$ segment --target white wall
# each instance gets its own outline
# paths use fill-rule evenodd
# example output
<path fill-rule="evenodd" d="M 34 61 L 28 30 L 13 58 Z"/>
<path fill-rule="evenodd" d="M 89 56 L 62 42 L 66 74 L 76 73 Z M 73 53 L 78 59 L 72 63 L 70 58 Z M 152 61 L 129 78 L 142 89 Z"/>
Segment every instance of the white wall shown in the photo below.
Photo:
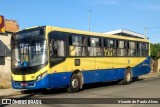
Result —
<path fill-rule="evenodd" d="M 0 39 L 5 45 L 5 56 L 6 54 L 5 59 L 5 65 L 0 65 L 0 79 L 6 78 L 4 79 L 10 79 L 11 77 L 11 69 L 9 68 L 11 68 L 10 64 L 11 66 L 10 62 L 11 64 L 10 50 L 10 44 L 11 34 L 7 33 L 5 34 L 0 34 Z"/>

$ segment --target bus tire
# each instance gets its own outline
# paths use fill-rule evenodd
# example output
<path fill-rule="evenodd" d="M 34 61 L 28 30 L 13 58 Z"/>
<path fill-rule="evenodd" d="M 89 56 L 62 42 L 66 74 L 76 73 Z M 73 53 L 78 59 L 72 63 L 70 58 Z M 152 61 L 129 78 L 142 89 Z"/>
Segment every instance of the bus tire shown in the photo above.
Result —
<path fill-rule="evenodd" d="M 126 85 L 124 84 L 129 84 L 132 80 L 132 74 L 130 69 L 127 69 L 125 73 L 124 78 L 122 81 L 122 84 Z"/>
<path fill-rule="evenodd" d="M 70 93 L 74 93 L 79 91 L 80 89 L 80 79 L 78 75 L 74 73 L 71 78 L 70 83 L 70 85 L 67 89 L 68 92 Z"/>

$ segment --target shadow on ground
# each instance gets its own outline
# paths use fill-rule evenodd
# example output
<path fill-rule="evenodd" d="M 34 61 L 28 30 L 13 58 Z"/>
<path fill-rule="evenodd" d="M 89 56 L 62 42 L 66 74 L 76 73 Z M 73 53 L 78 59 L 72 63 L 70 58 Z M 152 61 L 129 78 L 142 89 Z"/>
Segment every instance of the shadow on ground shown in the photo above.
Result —
<path fill-rule="evenodd" d="M 35 95 L 52 95 L 59 94 L 68 93 L 66 88 L 60 88 L 58 89 L 46 89 L 32 90 L 28 90 L 22 91 L 22 94 L 26 94 L 27 95 L 22 98 L 29 98 L 34 96 Z M 89 90 L 90 89 L 94 89 L 102 87 L 106 87 L 110 86 L 119 85 L 119 81 L 114 81 L 110 82 L 96 83 L 88 84 L 84 85 L 82 90 L 81 91 Z M 141 81 L 144 79 L 134 78 L 132 82 L 133 83 L 134 82 Z"/>

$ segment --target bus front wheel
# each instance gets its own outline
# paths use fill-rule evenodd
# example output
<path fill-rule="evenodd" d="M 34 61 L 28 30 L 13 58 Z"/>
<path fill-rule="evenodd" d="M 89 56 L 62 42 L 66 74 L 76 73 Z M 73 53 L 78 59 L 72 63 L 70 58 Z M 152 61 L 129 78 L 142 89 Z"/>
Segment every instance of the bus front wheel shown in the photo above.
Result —
<path fill-rule="evenodd" d="M 79 91 L 80 89 L 80 79 L 78 75 L 77 74 L 73 74 L 71 78 L 70 85 L 67 89 L 68 92 L 70 93 L 74 93 Z"/>

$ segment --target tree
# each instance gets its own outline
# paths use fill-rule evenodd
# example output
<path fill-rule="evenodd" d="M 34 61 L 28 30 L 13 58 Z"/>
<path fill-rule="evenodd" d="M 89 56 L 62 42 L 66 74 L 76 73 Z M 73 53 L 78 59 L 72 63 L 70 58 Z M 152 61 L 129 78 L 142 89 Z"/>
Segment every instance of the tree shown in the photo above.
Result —
<path fill-rule="evenodd" d="M 151 55 L 152 59 L 159 59 L 160 57 L 160 43 L 153 43 L 155 44 L 151 43 L 150 46 Z"/>

